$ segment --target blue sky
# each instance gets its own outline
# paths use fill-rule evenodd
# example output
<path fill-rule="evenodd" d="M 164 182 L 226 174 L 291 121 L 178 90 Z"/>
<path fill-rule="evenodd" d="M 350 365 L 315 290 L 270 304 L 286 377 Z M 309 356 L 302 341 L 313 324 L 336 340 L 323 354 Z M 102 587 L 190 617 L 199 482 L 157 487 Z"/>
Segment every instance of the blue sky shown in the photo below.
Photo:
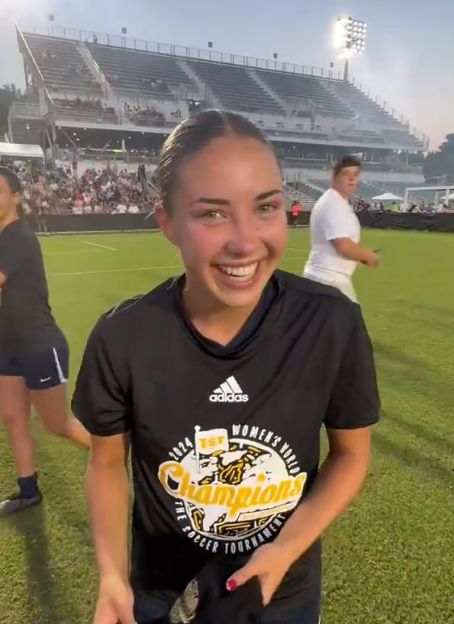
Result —
<path fill-rule="evenodd" d="M 13 81 L 23 85 L 23 68 L 15 39 L 13 21 L 17 20 L 25 28 L 47 28 L 47 14 L 54 14 L 56 25 L 114 34 L 119 33 L 122 26 L 127 27 L 129 36 L 154 41 L 206 48 L 208 41 L 212 41 L 215 50 L 269 59 L 276 51 L 282 61 L 327 68 L 336 59 L 330 43 L 331 25 L 338 15 L 351 15 L 368 23 L 368 40 L 366 53 L 355 60 L 351 70 L 356 80 L 408 117 L 412 124 L 430 136 L 432 147 L 436 147 L 448 132 L 454 131 L 453 101 L 454 97 L 453 62 L 454 58 L 450 27 L 454 20 L 454 0 L 387 0 L 368 2 L 356 0 L 325 0 L 316 2 L 304 0 L 34 0 L 0 0 L 0 84 Z M 335 67 L 341 69 L 339 61 Z"/>

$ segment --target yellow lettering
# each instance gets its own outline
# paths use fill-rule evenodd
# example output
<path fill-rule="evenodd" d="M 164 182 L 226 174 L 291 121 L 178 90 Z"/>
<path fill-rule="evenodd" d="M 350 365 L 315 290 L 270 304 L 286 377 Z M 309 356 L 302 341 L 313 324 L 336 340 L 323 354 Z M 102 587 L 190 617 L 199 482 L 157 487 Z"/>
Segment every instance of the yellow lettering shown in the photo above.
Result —
<path fill-rule="evenodd" d="M 178 490 L 178 495 L 184 498 L 193 499 L 196 491 L 195 488 L 197 487 L 191 483 L 191 475 L 187 472 L 184 471 L 184 474 L 182 479 L 181 484 Z"/>
<path fill-rule="evenodd" d="M 234 486 L 222 485 L 216 485 L 215 488 L 212 504 L 215 505 L 231 507 L 234 498 L 235 490 Z"/>
<path fill-rule="evenodd" d="M 173 495 L 174 491 L 169 487 L 168 482 L 168 477 L 177 482 L 178 482 L 185 473 L 184 468 L 177 462 L 166 462 L 161 465 L 159 469 L 158 476 L 160 482 L 164 488 L 168 493 Z"/>
<path fill-rule="evenodd" d="M 291 498 L 292 497 L 298 497 L 302 494 L 307 478 L 307 474 L 302 474 L 294 479 L 293 482 L 293 487 L 290 493 Z"/>
<path fill-rule="evenodd" d="M 263 490 L 259 500 L 260 505 L 268 505 L 272 501 L 276 494 L 277 490 L 277 486 L 272 484 L 268 486 Z"/>
<path fill-rule="evenodd" d="M 252 494 L 252 488 L 248 487 L 239 487 L 236 491 L 236 495 L 232 504 L 229 515 L 233 518 L 236 518 L 240 510 L 248 506 L 248 502 Z"/>
<path fill-rule="evenodd" d="M 211 505 L 211 498 L 213 490 L 213 487 L 209 485 L 199 487 L 195 493 L 191 493 L 191 498 L 200 504 L 205 505 Z"/>
<path fill-rule="evenodd" d="M 253 507 L 257 506 L 259 503 L 259 498 L 262 491 L 262 487 L 260 486 L 255 486 L 254 491 L 250 502 L 250 506 Z"/>
<path fill-rule="evenodd" d="M 167 493 L 176 498 L 186 500 L 202 506 L 214 505 L 228 508 L 230 519 L 236 519 L 241 511 L 248 508 L 257 510 L 261 507 L 268 507 L 288 502 L 301 496 L 307 479 L 307 474 L 300 474 L 295 478 L 282 481 L 278 484 L 269 484 L 265 486 L 266 475 L 258 475 L 257 480 L 259 484 L 254 487 L 230 485 L 226 484 L 206 485 L 200 486 L 192 482 L 192 475 L 178 462 L 170 461 L 162 464 L 159 469 L 158 476 L 160 482 Z M 222 443 L 223 436 L 212 437 L 215 445 Z M 175 482 L 176 487 L 171 487 L 171 482 Z"/>
<path fill-rule="evenodd" d="M 219 435 L 221 436 L 214 436 L 207 438 L 201 438 L 199 442 L 200 442 L 200 445 L 203 450 L 211 449 L 224 444 L 226 440 L 225 436 Z"/>
<path fill-rule="evenodd" d="M 284 501 L 288 500 L 290 496 L 290 492 L 293 480 L 287 480 L 280 483 L 275 496 L 274 501 L 277 504 Z"/>

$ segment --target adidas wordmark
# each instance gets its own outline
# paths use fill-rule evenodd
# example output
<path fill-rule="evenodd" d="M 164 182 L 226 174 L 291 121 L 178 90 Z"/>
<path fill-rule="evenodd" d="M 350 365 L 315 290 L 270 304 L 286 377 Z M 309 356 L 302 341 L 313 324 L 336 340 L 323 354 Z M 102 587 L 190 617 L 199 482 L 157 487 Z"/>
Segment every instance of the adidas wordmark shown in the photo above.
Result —
<path fill-rule="evenodd" d="M 223 383 L 210 395 L 209 399 L 211 402 L 230 403 L 241 403 L 249 401 L 249 396 L 243 392 L 236 380 L 235 377 L 231 376 Z"/>

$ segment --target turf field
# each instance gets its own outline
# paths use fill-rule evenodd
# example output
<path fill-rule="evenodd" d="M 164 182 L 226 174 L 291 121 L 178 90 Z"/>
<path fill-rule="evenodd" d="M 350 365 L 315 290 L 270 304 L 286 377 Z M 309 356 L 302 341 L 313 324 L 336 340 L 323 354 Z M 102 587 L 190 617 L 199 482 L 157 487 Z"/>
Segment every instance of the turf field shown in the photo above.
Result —
<path fill-rule="evenodd" d="M 454 556 L 454 262 L 454 236 L 423 233 L 367 231 L 363 235 L 368 246 L 382 249 L 382 267 L 374 272 L 360 266 L 354 278 L 375 348 L 383 406 L 382 422 L 375 431 L 373 461 L 364 492 L 354 506 L 328 532 L 325 542 L 324 624 L 421 624 L 454 622 L 452 575 Z M 46 437 L 36 424 L 41 483 L 46 498 L 44 506 L 0 523 L 0 624 L 89 624 L 96 597 L 97 578 L 82 485 L 86 454 L 65 443 Z M 42 239 L 54 311 L 72 346 L 72 382 L 76 374 L 88 332 L 100 314 L 123 298 L 149 290 L 181 267 L 174 249 L 157 233 L 52 237 Z M 309 245 L 308 230 L 293 230 L 283 268 L 301 273 Z M 0 494 L 7 494 L 15 481 L 14 465 L 4 433 L 0 429 Z"/>

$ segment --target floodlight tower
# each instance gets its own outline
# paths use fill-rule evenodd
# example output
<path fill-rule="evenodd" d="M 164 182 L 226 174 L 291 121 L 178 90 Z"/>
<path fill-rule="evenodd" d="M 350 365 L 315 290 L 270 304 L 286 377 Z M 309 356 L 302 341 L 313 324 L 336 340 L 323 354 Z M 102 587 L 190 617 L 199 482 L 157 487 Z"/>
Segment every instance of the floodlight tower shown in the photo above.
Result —
<path fill-rule="evenodd" d="M 350 59 L 356 54 L 362 54 L 365 48 L 367 27 L 364 21 L 361 21 L 351 17 L 339 17 L 336 21 L 334 31 L 334 46 L 339 52 L 338 59 L 345 60 L 344 75 L 344 80 L 348 81 L 349 63 Z"/>

